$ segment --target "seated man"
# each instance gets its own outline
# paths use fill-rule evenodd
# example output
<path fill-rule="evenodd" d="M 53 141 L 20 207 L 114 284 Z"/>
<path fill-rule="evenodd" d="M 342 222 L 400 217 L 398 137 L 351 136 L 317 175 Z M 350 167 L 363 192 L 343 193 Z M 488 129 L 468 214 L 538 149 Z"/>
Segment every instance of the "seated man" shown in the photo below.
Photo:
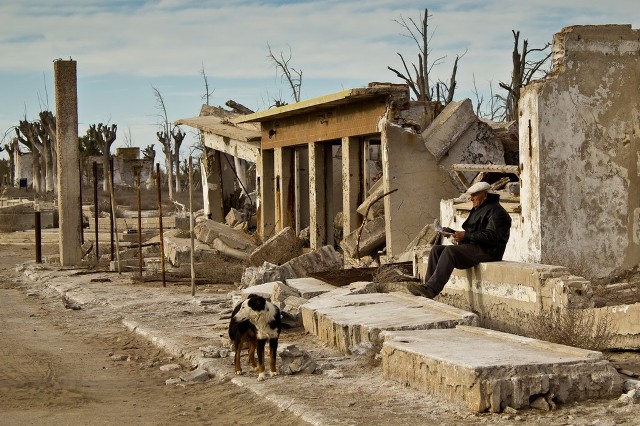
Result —
<path fill-rule="evenodd" d="M 478 182 L 470 187 L 466 192 L 470 196 L 473 206 L 469 216 L 462 225 L 463 231 L 456 231 L 452 236 L 457 245 L 436 245 L 432 247 L 429 257 L 426 279 L 426 285 L 413 285 L 408 288 L 413 294 L 429 298 L 433 298 L 440 293 L 449 279 L 454 268 L 461 269 L 470 268 L 482 262 L 497 261 L 502 259 L 510 233 L 511 219 L 509 215 L 499 202 L 499 194 L 487 193 L 491 186 L 485 182 Z"/>

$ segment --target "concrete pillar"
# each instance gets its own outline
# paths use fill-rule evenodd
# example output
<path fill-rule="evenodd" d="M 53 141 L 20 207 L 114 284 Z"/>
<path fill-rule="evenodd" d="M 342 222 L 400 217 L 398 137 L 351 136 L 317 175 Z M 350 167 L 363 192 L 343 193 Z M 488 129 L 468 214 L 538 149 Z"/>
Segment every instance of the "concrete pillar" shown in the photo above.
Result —
<path fill-rule="evenodd" d="M 276 218 L 277 222 L 276 229 L 278 232 L 288 226 L 294 225 L 295 216 L 294 215 L 294 208 L 295 204 L 294 197 L 294 167 L 293 148 L 274 148 L 274 159 L 276 182 Z"/>
<path fill-rule="evenodd" d="M 301 230 L 302 218 L 302 208 L 301 204 L 302 200 L 301 187 L 301 150 L 294 150 L 294 180 L 295 184 L 294 193 L 294 200 L 295 204 L 294 209 L 294 216 L 295 228 L 296 234 L 299 234 Z"/>
<path fill-rule="evenodd" d="M 221 159 L 219 151 L 207 148 L 206 160 L 203 171 L 203 180 L 206 179 L 206 185 L 203 185 L 203 191 L 207 194 L 205 198 L 205 212 L 211 219 L 220 222 L 224 222 L 223 201 L 223 192 L 221 176 Z"/>
<path fill-rule="evenodd" d="M 259 219 L 258 230 L 259 234 L 264 241 L 274 234 L 275 230 L 276 217 L 275 204 L 275 185 L 274 162 L 274 150 L 263 150 L 258 160 L 257 167 L 259 182 L 259 189 L 261 196 L 261 201 L 258 215 Z"/>
<path fill-rule="evenodd" d="M 60 261 L 62 266 L 78 265 L 81 261 L 81 208 L 79 168 L 78 121 L 77 80 L 76 61 L 56 60 L 54 64 L 54 78 L 57 128 L 56 133 L 58 147 L 57 152 L 58 174 L 57 178 L 59 213 L 59 235 Z"/>
<path fill-rule="evenodd" d="M 308 144 L 309 160 L 309 181 L 310 225 L 310 248 L 315 249 L 324 246 L 327 241 L 326 197 L 325 145 L 321 143 L 315 143 L 313 142 Z"/>
<path fill-rule="evenodd" d="M 342 139 L 342 177 L 343 203 L 343 232 L 345 236 L 358 228 L 362 219 L 356 210 L 363 200 L 362 163 L 362 145 L 358 137 L 346 137 Z"/>

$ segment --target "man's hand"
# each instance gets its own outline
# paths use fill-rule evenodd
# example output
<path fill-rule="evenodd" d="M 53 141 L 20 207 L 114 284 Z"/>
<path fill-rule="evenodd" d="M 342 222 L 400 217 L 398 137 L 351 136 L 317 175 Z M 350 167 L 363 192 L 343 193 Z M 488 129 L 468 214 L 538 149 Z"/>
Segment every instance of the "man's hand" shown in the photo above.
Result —
<path fill-rule="evenodd" d="M 457 242 L 459 242 L 463 240 L 465 235 L 465 231 L 458 231 L 454 233 L 452 237 Z"/>

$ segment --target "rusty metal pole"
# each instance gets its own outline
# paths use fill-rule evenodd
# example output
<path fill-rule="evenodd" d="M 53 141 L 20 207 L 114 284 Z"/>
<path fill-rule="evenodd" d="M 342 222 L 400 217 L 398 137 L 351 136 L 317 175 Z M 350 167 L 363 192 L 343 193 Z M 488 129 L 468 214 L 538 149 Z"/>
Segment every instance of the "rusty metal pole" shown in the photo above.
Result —
<path fill-rule="evenodd" d="M 157 183 L 158 205 L 158 216 L 160 247 L 161 267 L 162 283 L 163 287 L 166 287 L 165 272 L 165 265 L 164 242 L 163 233 L 162 212 L 161 189 L 161 184 L 160 165 L 158 162 L 156 165 Z"/>
<path fill-rule="evenodd" d="M 35 254 L 36 260 L 35 258 L 36 263 L 42 263 L 41 239 L 41 211 L 35 211 L 34 214 L 35 242 Z"/>
<path fill-rule="evenodd" d="M 188 179 L 189 187 L 189 210 L 190 232 L 190 246 L 191 252 L 190 256 L 191 270 L 191 295 L 195 297 L 196 288 L 194 263 L 195 259 L 194 228 L 193 205 L 193 200 L 192 202 L 193 194 L 192 180 L 193 168 L 192 158 L 190 155 L 189 159 L 188 170 L 189 175 Z"/>
<path fill-rule="evenodd" d="M 110 167 L 110 175 L 108 180 L 109 186 L 110 197 L 112 201 L 111 204 L 111 214 L 114 219 L 113 220 L 114 225 L 113 229 L 112 238 L 115 233 L 115 249 L 116 256 L 117 270 L 120 275 L 121 271 L 121 266 L 119 248 L 118 227 L 117 229 L 116 208 L 114 187 L 113 166 L 113 161 L 111 158 Z"/>
<path fill-rule="evenodd" d="M 137 193 L 137 199 L 138 205 L 137 203 L 138 213 L 138 245 L 139 251 L 138 249 L 139 261 L 139 276 L 142 277 L 143 262 L 142 247 L 142 232 L 141 209 L 141 197 L 140 176 L 141 172 L 139 168 L 136 175 Z"/>
<path fill-rule="evenodd" d="M 94 216 L 95 238 L 95 249 L 96 261 L 99 260 L 99 241 L 98 237 L 99 233 L 99 217 L 98 194 L 97 169 L 97 163 L 95 160 L 93 163 L 94 191 Z"/>
<path fill-rule="evenodd" d="M 114 201 L 111 191 L 109 197 L 110 224 L 110 260 L 113 261 L 114 259 L 114 223 L 115 219 L 113 213 L 113 205 Z M 111 157 L 109 159 L 108 170 L 103 171 L 106 176 L 109 185 L 112 185 L 113 183 L 111 179 L 113 175 L 113 160 Z"/>

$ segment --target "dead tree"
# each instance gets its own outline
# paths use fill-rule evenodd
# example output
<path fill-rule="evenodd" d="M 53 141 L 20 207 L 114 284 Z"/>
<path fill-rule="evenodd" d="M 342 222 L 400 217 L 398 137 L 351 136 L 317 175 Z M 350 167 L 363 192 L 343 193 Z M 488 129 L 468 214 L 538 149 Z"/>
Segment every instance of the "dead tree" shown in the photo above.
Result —
<path fill-rule="evenodd" d="M 44 168 L 44 149 L 36 131 L 35 124 L 30 122 L 25 119 L 20 121 L 18 126 L 16 129 L 16 134 L 18 141 L 27 147 L 30 151 L 32 155 L 32 184 L 34 192 L 41 192 L 45 187 L 42 175 L 42 171 Z"/>
<path fill-rule="evenodd" d="M 180 177 L 180 148 L 184 139 L 186 135 L 178 126 L 173 128 L 171 135 L 173 140 L 174 152 L 175 176 L 175 188 L 176 192 L 181 192 Z"/>
<path fill-rule="evenodd" d="M 302 70 L 297 70 L 289 65 L 292 57 L 291 49 L 289 46 L 289 53 L 286 58 L 282 50 L 277 58 L 272 51 L 271 46 L 267 43 L 269 54 L 267 57 L 275 67 L 277 77 L 279 73 L 282 81 L 285 78 L 291 90 L 294 102 L 299 102 L 300 98 L 302 82 Z M 281 100 L 275 100 L 276 107 L 277 106 L 287 105 Z"/>
<path fill-rule="evenodd" d="M 518 120 L 518 105 L 521 89 L 536 77 L 541 78 L 548 74 L 549 71 L 541 68 L 547 64 L 551 54 L 550 50 L 542 59 L 534 60 L 529 60 L 528 57 L 532 52 L 543 52 L 551 45 L 548 42 L 543 48 L 531 49 L 528 48 L 528 40 L 524 40 L 522 46 L 522 52 L 519 51 L 519 43 L 520 31 L 511 30 L 514 37 L 514 48 L 512 52 L 512 70 L 511 81 L 509 85 L 500 81 L 499 86 L 507 91 L 507 97 L 498 97 L 504 102 L 504 120 L 509 121 Z"/>
<path fill-rule="evenodd" d="M 56 192 L 57 180 L 57 146 L 56 121 L 55 117 L 51 111 L 46 110 L 39 113 L 40 122 L 44 131 L 45 131 L 48 136 L 50 154 L 52 158 L 52 175 L 54 192 Z"/>
<path fill-rule="evenodd" d="M 156 132 L 156 136 L 162 147 L 162 150 L 165 156 L 166 162 L 167 177 L 168 181 L 169 197 L 173 201 L 173 158 L 172 139 L 170 134 L 164 131 Z"/>
<path fill-rule="evenodd" d="M 88 135 L 96 142 L 96 145 L 100 147 L 102 153 L 103 167 L 103 191 L 109 191 L 108 182 L 111 152 L 110 154 L 111 146 L 116 139 L 117 129 L 117 125 L 113 124 L 110 126 L 99 123 L 98 125 L 92 124 L 87 131 Z"/>
<path fill-rule="evenodd" d="M 153 184 L 154 178 L 155 160 L 156 152 L 153 144 L 152 144 L 147 146 L 147 147 L 143 149 L 143 158 L 146 160 L 150 160 L 150 169 L 148 175 L 147 181 L 145 183 L 145 187 L 150 188 Z"/>
<path fill-rule="evenodd" d="M 19 149 L 17 145 L 18 145 L 18 140 L 15 136 L 10 143 L 4 145 L 4 149 L 7 153 L 9 157 L 10 179 L 10 184 L 12 187 L 15 183 L 16 174 L 15 165 L 15 157 L 16 153 Z"/>
<path fill-rule="evenodd" d="M 429 101 L 440 101 L 444 106 L 452 101 L 457 86 L 456 77 L 458 62 L 465 54 L 456 56 L 448 84 L 441 81 L 434 81 L 430 76 L 432 68 L 442 63 L 445 57 L 439 57 L 429 62 L 430 51 L 429 44 L 431 37 L 428 32 L 428 21 L 431 16 L 425 7 L 424 13 L 420 18 L 420 25 L 412 17 L 407 20 L 402 17 L 394 21 L 407 30 L 405 36 L 411 38 L 415 42 L 418 47 L 418 65 L 411 63 L 412 69 L 411 71 L 405 59 L 402 54 L 398 53 L 403 65 L 404 71 L 402 72 L 390 66 L 386 67 L 391 71 L 395 73 L 397 77 L 405 81 L 415 96 L 416 100 L 424 102 Z"/>
<path fill-rule="evenodd" d="M 158 89 L 154 87 L 152 87 L 156 101 L 156 107 L 161 121 L 159 125 L 162 130 L 155 133 L 158 139 L 161 144 L 166 160 L 169 197 L 172 201 L 174 198 L 173 184 L 174 152 L 172 145 L 173 124 L 169 120 L 166 105 L 162 96 Z"/>

